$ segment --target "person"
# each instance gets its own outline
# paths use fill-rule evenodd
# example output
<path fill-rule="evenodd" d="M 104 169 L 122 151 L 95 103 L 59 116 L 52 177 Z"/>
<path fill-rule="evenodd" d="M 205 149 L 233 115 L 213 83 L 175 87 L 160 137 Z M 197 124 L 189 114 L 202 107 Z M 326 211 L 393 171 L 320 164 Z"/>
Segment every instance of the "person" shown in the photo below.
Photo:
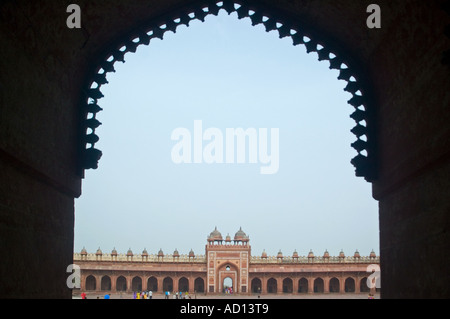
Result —
<path fill-rule="evenodd" d="M 149 294 L 149 299 L 152 299 L 152 292 L 150 289 Z"/>
<path fill-rule="evenodd" d="M 82 294 L 81 292 L 81 297 L 82 299 L 86 299 L 86 294 L 84 291 Z"/>
<path fill-rule="evenodd" d="M 110 299 L 110 294 L 105 294 L 104 299 Z"/>
<path fill-rule="evenodd" d="M 165 299 L 169 299 L 169 293 L 167 290 L 165 293 Z"/>

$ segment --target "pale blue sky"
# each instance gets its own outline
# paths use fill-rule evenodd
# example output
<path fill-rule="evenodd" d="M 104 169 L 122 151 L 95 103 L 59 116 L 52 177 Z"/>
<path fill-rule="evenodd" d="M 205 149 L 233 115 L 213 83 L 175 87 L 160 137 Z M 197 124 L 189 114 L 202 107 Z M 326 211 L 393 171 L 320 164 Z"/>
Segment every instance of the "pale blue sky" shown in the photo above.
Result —
<path fill-rule="evenodd" d="M 161 248 L 169 255 L 176 247 L 182 255 L 192 249 L 198 254 L 204 254 L 207 235 L 217 226 L 224 237 L 229 233 L 233 237 L 240 226 L 249 235 L 253 255 L 260 255 L 264 248 L 269 255 L 276 255 L 279 250 L 288 256 L 296 249 L 300 255 L 307 255 L 310 249 L 320 256 L 327 248 L 331 255 L 337 255 L 342 248 L 348 256 L 358 249 L 362 255 L 368 255 L 373 248 L 379 255 L 378 204 L 371 196 L 371 185 L 362 178 L 356 178 L 350 160 L 357 154 L 349 145 L 356 140 L 350 131 L 356 123 L 348 117 L 354 109 L 346 103 L 352 96 L 343 90 L 347 82 L 337 80 L 338 71 L 329 69 L 328 61 L 319 62 L 316 53 L 307 54 L 304 46 L 293 46 L 290 38 L 279 39 L 276 32 L 266 33 L 262 25 L 253 27 L 249 19 L 238 20 L 235 13 L 229 16 L 222 10 L 218 17 L 208 16 L 205 22 L 195 21 L 188 27 L 179 27 L 176 34 L 168 33 L 163 40 L 152 40 L 149 46 L 140 46 L 137 52 L 125 55 L 126 63 L 115 63 L 116 73 L 108 75 L 109 84 L 101 87 L 105 97 L 98 102 L 104 110 L 96 117 L 104 124 L 96 130 L 101 139 L 96 146 L 104 152 L 98 170 L 87 170 L 81 198 L 76 201 L 75 220 L 75 251 L 79 252 L 84 247 L 92 253 L 99 247 L 108 254 L 115 246 L 119 253 L 125 253 L 129 248 L 140 254 L 145 247 L 149 253 L 156 253 Z M 261 164 L 173 164 L 170 151 L 176 143 L 170 139 L 174 128 L 183 127 L 193 130 L 194 120 L 202 120 L 204 129 L 215 126 L 225 132 L 225 128 L 280 128 L 280 166 L 277 175 L 262 175 L 258 172 Z"/>

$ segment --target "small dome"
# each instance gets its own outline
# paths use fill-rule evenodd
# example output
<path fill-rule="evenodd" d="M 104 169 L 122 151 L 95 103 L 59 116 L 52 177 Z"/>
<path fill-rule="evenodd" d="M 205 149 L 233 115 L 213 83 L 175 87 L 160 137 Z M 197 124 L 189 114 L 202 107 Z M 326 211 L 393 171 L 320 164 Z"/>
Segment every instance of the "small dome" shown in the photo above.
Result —
<path fill-rule="evenodd" d="M 227 234 L 225 241 L 227 242 L 231 242 L 231 238 L 229 234 Z"/>
<path fill-rule="evenodd" d="M 339 255 L 339 258 L 345 258 L 345 255 L 342 249 Z"/>
<path fill-rule="evenodd" d="M 87 255 L 87 252 L 84 246 L 83 249 L 81 251 L 81 255 Z"/>
<path fill-rule="evenodd" d="M 164 254 L 161 248 L 158 253 L 158 257 L 164 257 Z"/>
<path fill-rule="evenodd" d="M 263 258 L 267 258 L 267 254 L 265 250 L 266 249 L 264 249 L 261 256 Z"/>
<path fill-rule="evenodd" d="M 175 251 L 173 253 L 173 257 L 179 257 L 179 253 L 177 249 L 175 249 Z"/>
<path fill-rule="evenodd" d="M 111 253 L 111 255 L 116 256 L 117 256 L 117 252 L 115 248 L 116 247 L 114 247 Z"/>
<path fill-rule="evenodd" d="M 325 251 L 323 257 L 325 258 L 329 258 L 330 256 L 329 252 L 326 250 Z"/>
<path fill-rule="evenodd" d="M 217 230 L 217 227 L 215 227 L 214 231 L 210 233 L 209 237 L 208 238 L 209 240 L 213 240 L 214 242 L 214 240 L 221 241 L 223 240 L 221 233 Z"/>
<path fill-rule="evenodd" d="M 145 247 L 142 253 L 142 256 L 148 256 L 148 253 Z"/>
<path fill-rule="evenodd" d="M 189 253 L 189 257 L 195 257 L 194 251 L 191 249 Z"/>
<path fill-rule="evenodd" d="M 295 249 L 293 253 L 293 258 L 298 258 L 299 256 L 297 251 Z"/>
<path fill-rule="evenodd" d="M 127 256 L 133 256 L 133 253 L 130 247 L 129 250 L 127 252 Z"/>
<path fill-rule="evenodd" d="M 96 255 L 102 255 L 102 250 L 101 252 L 100 246 L 96 252 Z"/>
<path fill-rule="evenodd" d="M 280 249 L 277 255 L 277 258 L 283 258 L 283 255 L 281 249 Z"/>
<path fill-rule="evenodd" d="M 372 250 L 369 257 L 372 258 L 376 258 L 376 254 L 375 254 L 374 250 Z"/>
<path fill-rule="evenodd" d="M 360 254 L 357 249 L 354 254 L 354 258 L 360 258 Z"/>
<path fill-rule="evenodd" d="M 310 250 L 310 252 L 308 254 L 308 258 L 314 258 L 314 254 L 312 250 Z"/>
<path fill-rule="evenodd" d="M 234 240 L 237 241 L 244 241 L 248 240 L 248 236 L 246 234 L 242 229 L 241 226 L 240 228 L 236 233 L 234 237 Z"/>

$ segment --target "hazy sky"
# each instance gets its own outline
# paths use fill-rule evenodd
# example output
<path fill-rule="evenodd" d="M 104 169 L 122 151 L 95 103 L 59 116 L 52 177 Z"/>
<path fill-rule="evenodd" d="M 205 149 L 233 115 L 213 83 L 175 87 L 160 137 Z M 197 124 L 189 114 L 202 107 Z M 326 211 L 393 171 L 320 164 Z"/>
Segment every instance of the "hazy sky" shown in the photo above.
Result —
<path fill-rule="evenodd" d="M 276 32 L 266 33 L 262 25 L 253 27 L 249 19 L 238 20 L 235 13 L 229 16 L 222 10 L 218 17 L 208 16 L 203 24 L 198 20 L 165 35 L 164 40 L 152 40 L 149 46 L 140 46 L 137 52 L 125 55 L 126 63 L 115 63 L 116 73 L 108 75 L 109 84 L 101 87 L 105 97 L 98 102 L 104 110 L 96 117 L 104 124 L 96 130 L 101 139 L 96 146 L 104 152 L 98 170 L 87 170 L 81 198 L 75 202 L 75 251 L 79 252 L 84 247 L 92 253 L 99 247 L 107 254 L 115 247 L 121 254 L 130 249 L 139 254 L 145 247 L 151 255 L 161 249 L 170 255 L 176 247 L 181 254 L 187 254 L 191 248 L 198 254 L 204 254 L 207 235 L 217 227 L 224 237 L 229 233 L 232 238 L 240 226 L 249 235 L 253 255 L 260 255 L 264 248 L 269 255 L 276 255 L 280 248 L 285 255 L 291 255 L 295 248 L 302 257 L 311 249 L 320 256 L 327 248 L 331 255 L 337 255 L 342 248 L 347 255 L 352 255 L 357 248 L 364 257 L 373 249 L 379 255 L 378 204 L 371 196 L 371 185 L 362 178 L 357 178 L 350 161 L 357 153 L 349 146 L 357 139 L 350 131 L 356 123 L 348 117 L 354 109 L 346 103 L 352 96 L 343 90 L 347 82 L 338 80 L 338 71 L 329 69 L 328 61 L 319 62 L 316 53 L 307 54 L 304 46 L 293 46 L 290 38 L 279 39 Z M 279 128 L 279 171 L 271 175 L 260 174 L 261 163 L 229 164 L 175 164 L 170 153 L 177 142 L 170 138 L 175 128 L 185 128 L 194 134 L 194 120 L 202 120 L 203 130 L 214 127 L 225 133 L 227 128 Z"/>

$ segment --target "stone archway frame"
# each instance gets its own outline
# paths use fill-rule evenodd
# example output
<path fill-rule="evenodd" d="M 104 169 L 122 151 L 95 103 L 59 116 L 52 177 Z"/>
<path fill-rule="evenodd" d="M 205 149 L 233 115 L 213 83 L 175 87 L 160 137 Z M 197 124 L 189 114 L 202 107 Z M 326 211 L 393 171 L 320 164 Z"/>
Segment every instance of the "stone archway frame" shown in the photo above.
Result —
<path fill-rule="evenodd" d="M 229 14 L 236 12 L 239 19 L 250 18 L 252 25 L 263 24 L 267 32 L 272 31 L 277 31 L 280 38 L 291 37 L 294 47 L 301 44 L 305 46 L 308 53 L 317 52 L 319 61 L 327 60 L 330 64 L 330 69 L 340 70 L 338 79 L 349 82 L 344 90 L 354 95 L 348 102 L 356 110 L 349 116 L 356 121 L 356 126 L 351 130 L 358 139 L 350 145 L 359 153 L 351 161 L 355 168 L 356 176 L 365 178 L 369 183 L 377 179 L 376 154 L 376 115 L 373 96 L 371 92 L 369 82 L 366 77 L 367 72 L 363 66 L 354 59 L 350 53 L 331 38 L 318 33 L 313 26 L 304 24 L 289 13 L 280 11 L 255 0 L 224 0 L 220 1 L 200 0 L 188 6 L 180 7 L 169 13 L 152 19 L 145 25 L 121 37 L 116 43 L 105 49 L 101 58 L 95 63 L 87 77 L 82 96 L 81 104 L 80 139 L 80 165 L 79 170 L 80 176 L 84 177 L 84 169 L 96 169 L 103 152 L 94 147 L 99 139 L 94 130 L 101 124 L 96 118 L 97 113 L 103 109 L 98 105 L 98 100 L 102 98 L 101 86 L 108 83 L 106 78 L 108 72 L 115 72 L 114 66 L 115 62 L 125 62 L 124 55 L 129 52 L 134 53 L 139 45 L 148 45 L 153 38 L 163 39 L 165 32 L 171 31 L 175 33 L 178 26 L 183 25 L 189 26 L 190 22 L 197 19 L 204 22 L 207 15 L 213 15 L 217 16 L 220 10 L 224 10 Z"/>

